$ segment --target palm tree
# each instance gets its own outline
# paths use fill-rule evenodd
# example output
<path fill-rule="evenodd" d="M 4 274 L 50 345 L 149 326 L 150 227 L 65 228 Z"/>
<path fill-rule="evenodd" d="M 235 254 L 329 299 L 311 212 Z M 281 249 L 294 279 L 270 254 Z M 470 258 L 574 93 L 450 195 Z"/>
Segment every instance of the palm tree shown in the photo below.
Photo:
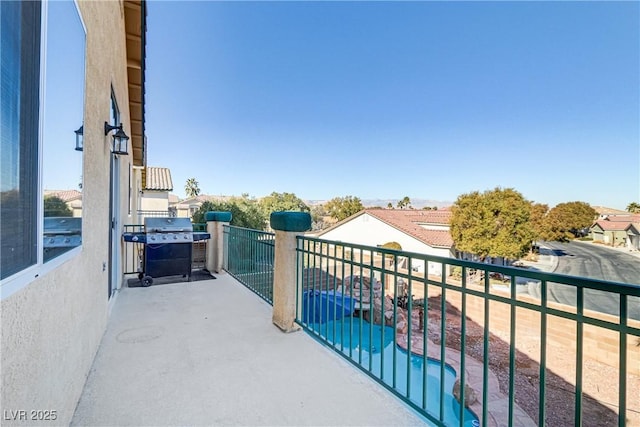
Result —
<path fill-rule="evenodd" d="M 197 182 L 195 178 L 190 178 L 186 180 L 185 188 L 185 192 L 188 198 L 189 197 L 194 197 L 199 195 L 200 193 L 199 183 Z"/>
<path fill-rule="evenodd" d="M 626 209 L 628 212 L 635 213 L 640 213 L 640 203 L 635 202 L 631 202 L 627 207 Z"/>
<path fill-rule="evenodd" d="M 408 196 L 405 196 L 405 197 L 397 203 L 398 208 L 403 209 L 406 207 L 410 207 L 411 204 L 410 199 Z"/>

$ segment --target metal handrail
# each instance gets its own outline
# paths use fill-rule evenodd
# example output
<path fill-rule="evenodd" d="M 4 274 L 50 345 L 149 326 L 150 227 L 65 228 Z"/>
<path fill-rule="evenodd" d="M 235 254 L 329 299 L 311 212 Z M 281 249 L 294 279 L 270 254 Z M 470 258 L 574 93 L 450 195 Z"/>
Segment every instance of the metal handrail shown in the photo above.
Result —
<path fill-rule="evenodd" d="M 273 303 L 274 252 L 274 233 L 248 229 L 240 227 L 225 225 L 223 229 L 224 253 L 224 269 L 230 274 L 270 304 Z"/>
<path fill-rule="evenodd" d="M 497 339 L 493 331 L 501 330 L 509 350 L 504 356 L 508 361 L 508 421 L 523 413 L 516 404 L 516 355 L 523 357 L 516 344 L 517 332 L 525 327 L 527 335 L 536 333 L 526 321 L 528 315 L 539 317 L 538 335 L 531 338 L 540 348 L 535 361 L 538 365 L 539 404 L 537 414 L 528 414 L 539 426 L 547 423 L 546 402 L 550 389 L 546 387 L 552 357 L 550 345 L 561 334 L 575 337 L 575 345 L 566 351 L 575 353 L 575 379 L 567 385 L 575 393 L 574 418 L 579 426 L 587 405 L 597 405 L 593 399 L 585 399 L 583 362 L 586 356 L 618 366 L 618 425 L 625 425 L 627 413 L 627 377 L 631 368 L 640 371 L 640 351 L 632 348 L 636 339 L 640 342 L 640 286 L 494 265 L 303 236 L 297 238 L 298 267 L 298 307 L 297 322 L 313 336 L 336 351 L 437 425 L 445 425 L 445 399 L 441 397 L 436 407 L 427 405 L 427 394 L 445 395 L 444 380 L 431 389 L 427 385 L 426 358 L 437 354 L 440 378 L 445 378 L 450 351 L 445 344 L 429 351 L 430 339 L 438 339 L 441 344 L 458 338 L 459 363 L 455 367 L 462 384 L 468 384 L 467 371 L 473 360 L 469 354 L 468 332 L 472 321 L 475 329 L 482 329 L 482 354 L 474 354 L 481 364 L 481 389 L 472 392 L 481 396 L 473 411 L 483 426 L 490 420 L 488 398 L 499 391 L 489 387 L 490 370 L 496 356 L 490 352 L 491 342 Z M 337 292 L 357 298 L 359 307 L 369 306 L 369 313 L 360 311 L 357 317 L 330 318 L 339 310 L 327 304 L 327 324 L 310 323 L 302 311 L 311 309 L 304 303 L 309 291 Z M 417 390 L 413 390 L 409 357 L 406 368 L 399 369 L 394 362 L 392 371 L 385 370 L 384 352 L 374 364 L 373 349 L 385 345 L 384 332 L 393 335 L 392 360 L 401 359 L 398 344 L 406 341 L 404 351 L 423 355 L 424 382 L 418 381 Z M 585 308 L 585 293 L 608 292 L 620 300 L 618 313 L 605 314 Z M 569 286 L 576 290 L 576 307 L 555 303 L 549 298 L 555 286 Z M 602 341 L 618 340 L 609 349 L 617 349 L 617 358 L 612 362 L 591 349 L 604 344 L 587 335 L 596 332 L 608 337 Z M 539 299 L 518 293 L 521 283 L 541 290 Z M 446 327 L 453 308 L 460 326 L 456 334 Z M 463 405 L 458 406 L 460 424 L 473 421 Z M 377 323 L 381 324 L 382 341 L 375 344 L 373 330 Z M 575 325 L 575 334 L 556 326 L 561 324 Z M 508 277 L 506 284 L 491 278 L 496 273 Z M 439 328 L 427 328 L 431 318 L 439 319 Z M 369 281 L 369 288 L 364 293 L 361 284 L 354 290 L 357 276 L 360 284 Z M 406 258 L 408 269 L 398 266 L 399 258 Z M 459 399 L 464 402 L 467 389 L 461 386 Z M 415 312 L 422 312 L 421 325 L 416 325 Z M 455 269 L 461 270 L 457 280 L 449 274 Z M 381 289 L 376 297 L 373 283 Z M 344 344 L 358 342 L 355 349 Z M 397 329 L 405 330 L 404 335 L 397 335 Z M 427 274 L 432 266 L 435 274 Z M 362 336 L 364 329 L 370 336 Z M 418 341 L 418 348 L 411 348 Z M 353 335 L 354 325 L 358 333 Z"/>

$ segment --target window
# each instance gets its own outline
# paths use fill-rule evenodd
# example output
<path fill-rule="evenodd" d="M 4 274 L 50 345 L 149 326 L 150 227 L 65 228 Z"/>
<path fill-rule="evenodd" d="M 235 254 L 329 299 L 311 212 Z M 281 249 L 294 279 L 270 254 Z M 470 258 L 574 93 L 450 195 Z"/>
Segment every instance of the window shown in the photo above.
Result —
<path fill-rule="evenodd" d="M 47 262 L 82 244 L 82 180 L 83 152 L 74 150 L 75 130 L 83 125 L 85 48 L 85 33 L 75 4 L 72 0 L 47 2 L 47 37 L 44 73 L 45 77 L 42 145 L 43 203 L 44 207 L 43 236 L 43 261 Z"/>
<path fill-rule="evenodd" d="M 1 59 L 2 79 L 1 102 L 1 180 L 0 221 L 1 227 L 0 279 L 4 279 L 38 263 L 38 241 L 37 237 L 38 223 L 38 157 L 40 54 L 41 2 L 11 2 L 1 1 L 0 6 L 1 26 Z"/>
<path fill-rule="evenodd" d="M 73 188 L 81 187 L 82 154 L 74 150 L 74 130 L 82 126 L 84 102 L 84 58 L 85 32 L 74 0 L 56 2 L 26 1 L 0 1 L 2 86 L 1 97 L 1 146 L 0 155 L 1 177 L 0 225 L 1 229 L 0 275 L 3 298 L 46 271 L 42 268 L 43 263 L 57 256 L 44 242 L 50 204 L 43 202 L 45 190 L 61 176 L 73 175 Z M 70 159 L 76 156 L 76 168 L 70 172 Z M 67 207 L 73 212 L 79 207 L 70 200 Z"/>

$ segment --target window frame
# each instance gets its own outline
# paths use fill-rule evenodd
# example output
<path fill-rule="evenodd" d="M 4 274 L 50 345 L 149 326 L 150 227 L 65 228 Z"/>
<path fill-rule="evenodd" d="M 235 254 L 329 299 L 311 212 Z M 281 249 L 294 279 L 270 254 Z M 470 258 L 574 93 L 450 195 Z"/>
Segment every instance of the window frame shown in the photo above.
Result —
<path fill-rule="evenodd" d="M 46 275 L 81 253 L 83 245 L 71 249 L 65 253 L 49 260 L 45 264 L 43 250 L 44 210 L 43 155 L 46 79 L 47 49 L 49 10 L 49 0 L 42 0 L 41 5 L 39 82 L 38 107 L 37 156 L 37 179 L 35 201 L 37 214 L 36 221 L 37 258 L 35 263 L 5 278 L 0 281 L 0 301 L 23 289 L 37 279 Z M 83 113 L 82 122 L 84 122 L 86 91 L 86 43 L 87 29 L 78 4 L 78 0 L 69 0 L 73 3 L 85 36 L 85 78 L 83 82 Z M 84 168 L 84 151 L 83 154 L 83 170 Z"/>

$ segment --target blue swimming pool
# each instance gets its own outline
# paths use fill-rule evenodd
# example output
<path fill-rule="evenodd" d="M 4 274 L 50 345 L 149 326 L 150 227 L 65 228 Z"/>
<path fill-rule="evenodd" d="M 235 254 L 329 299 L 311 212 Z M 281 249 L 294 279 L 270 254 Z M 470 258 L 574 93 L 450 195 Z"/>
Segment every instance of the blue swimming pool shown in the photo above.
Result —
<path fill-rule="evenodd" d="M 382 327 L 378 325 L 372 325 L 358 318 L 347 317 L 342 319 L 319 324 L 310 324 L 306 326 L 321 335 L 329 344 L 378 378 L 401 395 L 407 397 L 414 403 L 434 417 L 439 419 L 440 405 L 441 365 L 439 361 L 408 354 L 393 343 L 394 331 L 391 327 Z M 443 419 L 447 426 L 460 426 L 460 405 L 452 395 L 452 391 L 456 378 L 456 370 L 445 364 L 444 375 Z M 463 427 L 475 427 L 479 426 L 477 416 L 465 407 Z"/>

